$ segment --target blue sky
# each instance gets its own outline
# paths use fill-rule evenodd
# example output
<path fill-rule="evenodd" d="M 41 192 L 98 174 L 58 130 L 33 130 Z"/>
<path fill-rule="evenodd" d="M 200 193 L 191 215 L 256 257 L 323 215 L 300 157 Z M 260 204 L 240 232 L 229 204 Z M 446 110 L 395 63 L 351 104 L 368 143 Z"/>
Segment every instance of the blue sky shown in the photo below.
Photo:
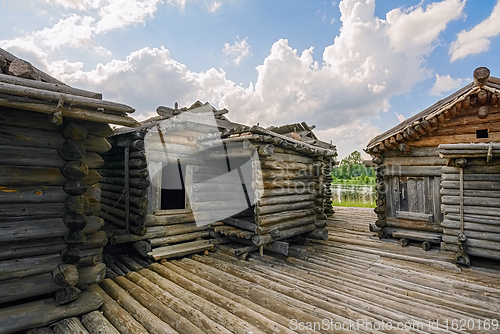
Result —
<path fill-rule="evenodd" d="M 33 0 L 31 9 L 9 7 L 9 0 L 0 1 L 2 39 L 0 46 L 12 52 L 71 85 L 102 92 L 105 99 L 126 103 L 137 109 L 135 116 L 139 120 L 153 116 L 158 105 L 172 106 L 176 101 L 184 107 L 198 100 L 210 102 L 213 106 L 229 108 L 228 119 L 251 125 L 258 123 L 265 126 L 305 121 L 317 126 L 316 134 L 322 139 L 336 144 L 341 158 L 354 150 L 362 150 L 370 139 L 437 101 L 469 82 L 476 67 L 486 65 L 494 76 L 500 76 L 498 57 L 500 49 L 500 6 L 497 1 L 479 0 L 407 1 L 355 0 L 331 1 L 294 0 L 52 0 L 50 10 L 42 10 L 42 0 Z"/>

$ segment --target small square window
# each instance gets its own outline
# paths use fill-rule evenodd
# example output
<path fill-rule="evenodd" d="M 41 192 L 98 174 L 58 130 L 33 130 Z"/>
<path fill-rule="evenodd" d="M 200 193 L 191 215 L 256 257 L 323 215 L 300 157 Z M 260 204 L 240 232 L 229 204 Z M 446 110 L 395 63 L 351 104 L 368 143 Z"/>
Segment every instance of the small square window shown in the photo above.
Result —
<path fill-rule="evenodd" d="M 476 138 L 479 139 L 484 138 L 488 138 L 488 129 L 482 129 L 480 130 L 476 130 Z"/>

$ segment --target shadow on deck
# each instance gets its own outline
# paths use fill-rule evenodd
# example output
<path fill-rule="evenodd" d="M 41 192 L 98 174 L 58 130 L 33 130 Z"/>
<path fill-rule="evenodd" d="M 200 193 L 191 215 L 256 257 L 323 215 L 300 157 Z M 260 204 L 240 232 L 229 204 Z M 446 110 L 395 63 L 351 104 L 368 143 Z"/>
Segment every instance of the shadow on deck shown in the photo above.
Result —
<path fill-rule="evenodd" d="M 452 254 L 433 249 L 426 252 L 418 247 L 400 247 L 396 242 L 377 240 L 368 229 L 368 224 L 376 219 L 372 209 L 338 208 L 329 223 L 330 236 L 328 241 L 311 241 L 307 245 L 293 247 L 294 256 L 282 259 L 267 256 L 251 255 L 246 262 L 226 254 L 223 247 L 208 256 L 199 255 L 158 264 L 114 279 L 107 279 L 100 285 L 89 288 L 101 293 L 105 301 L 101 309 L 104 321 L 109 321 L 117 330 L 102 333 L 296 333 L 456 333 L 460 332 L 483 333 L 495 333 L 500 319 L 500 272 L 484 266 L 461 270 L 452 263 Z M 398 323 L 402 323 L 402 329 L 398 329 Z"/>

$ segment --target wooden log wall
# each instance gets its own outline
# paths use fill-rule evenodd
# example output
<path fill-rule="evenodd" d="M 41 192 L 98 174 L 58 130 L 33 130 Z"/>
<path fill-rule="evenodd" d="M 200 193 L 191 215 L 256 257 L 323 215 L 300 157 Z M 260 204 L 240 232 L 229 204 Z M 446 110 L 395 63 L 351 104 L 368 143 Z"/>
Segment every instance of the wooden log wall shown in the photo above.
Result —
<path fill-rule="evenodd" d="M 467 166 L 464 167 L 463 194 L 460 194 L 460 168 L 454 164 L 455 159 L 451 159 L 450 166 L 443 167 L 443 175 L 441 183 L 442 209 L 444 214 L 443 227 L 442 249 L 457 252 L 458 248 L 458 237 L 461 232 L 461 224 L 460 203 L 463 202 L 463 232 L 466 237 L 464 248 L 466 254 L 476 256 L 500 260 L 500 159 L 493 158 L 491 162 L 486 161 L 486 152 L 482 158 L 466 158 Z M 455 150 L 446 150 L 446 155 L 461 156 L 462 152 L 457 152 L 459 147 Z M 477 155 L 481 152 L 481 148 L 476 148 Z"/>
<path fill-rule="evenodd" d="M 0 305 L 8 302 L 17 303 L 24 299 L 55 293 L 57 304 L 66 304 L 78 298 L 82 286 L 98 282 L 104 278 L 105 267 L 102 263 L 102 249 L 107 242 L 106 234 L 100 231 L 104 221 L 96 215 L 100 209 L 100 189 L 97 184 L 100 178 L 96 170 L 104 162 L 101 155 L 111 147 L 105 139 L 112 131 L 108 124 L 65 118 L 61 125 L 53 124 L 47 115 L 33 112 L 0 107 L 0 147 L 2 154 L 0 161 L 0 222 L 2 233 L 0 237 Z"/>
<path fill-rule="evenodd" d="M 241 165 L 250 160 L 252 177 L 251 188 L 246 179 L 246 187 L 250 194 L 249 198 L 255 199 L 253 209 L 223 220 L 224 225 L 215 227 L 215 231 L 230 237 L 238 237 L 241 243 L 249 245 L 242 248 L 243 253 L 265 246 L 267 250 L 282 252 L 288 249 L 278 242 L 311 232 L 317 229 L 315 222 L 326 218 L 325 207 L 331 207 L 331 167 L 324 161 L 330 161 L 330 157 L 324 158 L 324 154 L 318 152 L 314 149 L 280 138 L 268 135 L 248 134 L 223 139 L 227 150 L 224 154 L 217 154 L 206 151 L 206 158 L 214 160 L 229 157 L 234 161 L 241 160 Z M 225 192 L 229 191 L 234 192 L 232 198 L 238 198 L 234 202 L 234 206 L 241 206 L 242 200 L 242 187 L 233 185 L 229 187 L 220 186 L 220 191 L 224 192 L 223 196 L 227 196 Z M 230 203 L 218 203 L 227 207 Z M 209 192 L 214 187 L 210 187 L 205 190 Z M 203 198 L 203 193 L 195 195 Z M 210 144 L 201 142 L 206 146 Z"/>
<path fill-rule="evenodd" d="M 194 157 L 198 149 L 194 139 L 204 134 L 192 125 L 178 124 L 173 128 L 168 127 L 169 132 L 163 130 L 161 136 L 166 146 L 162 144 L 158 135 L 158 129 L 169 125 L 168 121 L 164 124 L 152 125 L 143 129 L 112 136 L 113 149 L 104 158 L 106 162 L 99 172 L 104 176 L 101 182 L 103 207 L 107 210 L 100 213 L 107 223 L 107 229 L 111 245 L 130 243 L 132 248 L 143 257 L 154 256 L 165 248 L 185 243 L 190 243 L 206 239 L 212 239 L 214 235 L 211 227 L 206 225 L 202 226 L 196 224 L 193 214 L 190 210 L 159 210 L 160 193 L 158 185 L 161 180 L 161 168 L 163 162 L 176 163 L 178 158 L 182 163 L 188 162 L 193 169 L 202 165 Z M 125 169 L 124 156 L 126 147 L 129 149 L 129 224 L 128 230 L 125 230 L 126 198 L 122 195 L 125 190 L 124 183 Z M 179 254 L 186 250 L 180 249 Z"/>
<path fill-rule="evenodd" d="M 426 243 L 424 247 L 428 247 L 428 243 L 435 241 L 436 232 L 438 236 L 442 231 L 440 223 L 443 219 L 440 206 L 441 198 L 439 194 L 441 169 L 445 165 L 447 160 L 440 158 L 437 147 L 413 147 L 406 154 L 400 151 L 395 150 L 375 155 L 372 160 L 375 166 L 377 185 L 376 184 L 377 195 L 375 212 L 377 216 L 376 226 L 381 229 L 378 234 L 382 238 L 392 236 L 401 239 L 401 245 L 407 245 L 407 239 Z"/>
<path fill-rule="evenodd" d="M 322 170 L 323 174 L 324 182 L 322 192 L 323 196 L 323 200 L 324 212 L 327 217 L 331 217 L 334 213 L 332 205 L 332 193 L 331 186 L 333 179 L 332 174 L 332 170 L 336 161 L 332 158 L 327 158 L 324 162 Z"/>
<path fill-rule="evenodd" d="M 144 139 L 145 131 L 134 131 L 124 135 L 111 137 L 112 149 L 103 155 L 104 163 L 98 171 L 103 176 L 100 182 L 101 188 L 101 210 L 99 214 L 107 224 L 106 229 L 110 235 L 131 233 L 137 235 L 144 235 L 146 231 L 146 220 L 148 205 L 148 190 L 151 185 L 144 148 Z M 113 229 L 119 232 L 113 233 Z"/>

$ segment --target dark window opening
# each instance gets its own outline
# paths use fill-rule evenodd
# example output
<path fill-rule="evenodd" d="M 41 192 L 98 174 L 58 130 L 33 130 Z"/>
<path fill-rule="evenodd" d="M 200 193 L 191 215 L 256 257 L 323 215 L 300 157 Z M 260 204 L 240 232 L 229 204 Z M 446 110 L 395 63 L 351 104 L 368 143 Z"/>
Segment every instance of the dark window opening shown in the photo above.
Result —
<path fill-rule="evenodd" d="M 484 138 L 488 138 L 488 129 L 482 129 L 480 130 L 476 130 L 476 137 L 477 139 Z"/>
<path fill-rule="evenodd" d="M 185 184 L 186 166 L 178 163 L 164 163 L 162 168 L 161 183 L 161 195 L 160 208 L 161 210 L 184 209 L 186 208 L 186 195 Z"/>

